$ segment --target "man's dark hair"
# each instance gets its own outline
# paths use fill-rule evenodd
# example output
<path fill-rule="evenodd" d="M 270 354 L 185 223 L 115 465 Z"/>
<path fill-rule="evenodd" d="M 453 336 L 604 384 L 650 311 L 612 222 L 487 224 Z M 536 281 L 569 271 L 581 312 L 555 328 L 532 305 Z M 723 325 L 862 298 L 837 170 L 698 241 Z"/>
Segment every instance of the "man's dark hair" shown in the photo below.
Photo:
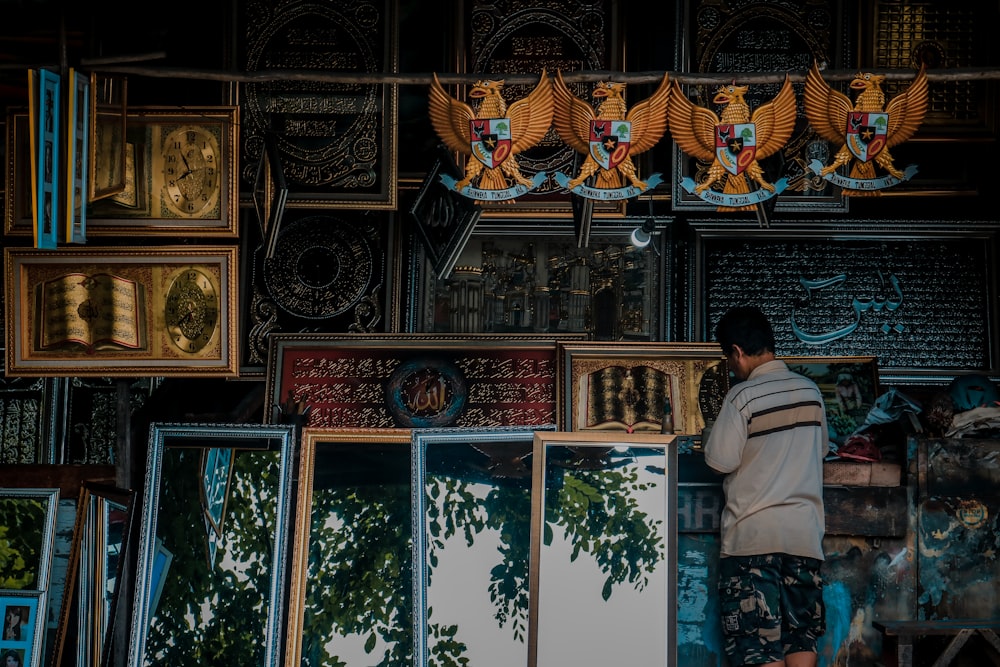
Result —
<path fill-rule="evenodd" d="M 719 321 L 716 327 L 716 339 L 720 344 L 724 354 L 729 355 L 733 350 L 733 345 L 738 345 L 747 354 L 753 356 L 768 351 L 773 353 L 775 349 L 775 342 L 773 329 L 766 315 L 757 306 L 736 306 L 727 311 Z"/>

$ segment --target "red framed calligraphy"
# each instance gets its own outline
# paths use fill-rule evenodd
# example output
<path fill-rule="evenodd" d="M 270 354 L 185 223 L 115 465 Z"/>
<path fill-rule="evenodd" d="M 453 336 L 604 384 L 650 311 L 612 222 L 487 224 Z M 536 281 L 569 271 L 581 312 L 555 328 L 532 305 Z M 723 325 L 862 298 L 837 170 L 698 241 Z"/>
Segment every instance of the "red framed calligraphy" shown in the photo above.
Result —
<path fill-rule="evenodd" d="M 389 334 L 378 336 L 351 334 L 276 334 L 271 338 L 266 393 L 269 399 L 267 418 L 283 414 L 303 414 L 308 427 L 404 428 L 538 425 L 556 423 L 556 337 L 468 335 L 456 336 Z M 578 340 L 582 337 L 572 336 L 564 340 Z"/>

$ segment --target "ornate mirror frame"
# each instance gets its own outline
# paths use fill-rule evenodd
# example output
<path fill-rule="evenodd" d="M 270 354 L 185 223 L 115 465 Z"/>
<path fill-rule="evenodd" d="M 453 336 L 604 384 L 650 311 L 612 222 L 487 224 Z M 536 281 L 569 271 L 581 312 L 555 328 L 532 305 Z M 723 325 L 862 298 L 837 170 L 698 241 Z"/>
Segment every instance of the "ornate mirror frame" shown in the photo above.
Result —
<path fill-rule="evenodd" d="M 179 661 L 218 662 L 277 667 L 280 653 L 286 559 L 292 478 L 293 426 L 234 424 L 177 424 L 155 423 L 151 427 L 142 514 L 132 628 L 128 666 L 137 667 L 172 659 L 165 655 L 150 657 L 149 653 L 165 647 L 156 643 L 158 637 L 170 637 L 171 649 L 184 652 Z M 208 519 L 218 493 L 226 495 L 221 531 Z M 208 452 L 231 449 L 231 456 L 209 457 Z M 254 552 L 253 539 L 267 542 Z M 219 615 L 224 615 L 223 623 L 211 624 Z M 189 633 L 188 637 L 177 631 L 182 625 Z M 250 653 L 237 654 L 242 648 Z"/>

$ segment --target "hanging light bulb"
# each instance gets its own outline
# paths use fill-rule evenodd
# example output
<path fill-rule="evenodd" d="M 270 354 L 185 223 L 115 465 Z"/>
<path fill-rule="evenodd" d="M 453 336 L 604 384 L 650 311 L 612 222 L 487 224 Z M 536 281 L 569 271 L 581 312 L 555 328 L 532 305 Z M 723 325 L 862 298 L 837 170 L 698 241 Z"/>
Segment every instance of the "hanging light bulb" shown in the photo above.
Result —
<path fill-rule="evenodd" d="M 631 233 L 630 237 L 630 241 L 633 246 L 637 248 L 645 248 L 651 241 L 651 233 L 655 230 L 656 222 L 653 217 L 648 217 L 641 226 L 636 227 Z"/>

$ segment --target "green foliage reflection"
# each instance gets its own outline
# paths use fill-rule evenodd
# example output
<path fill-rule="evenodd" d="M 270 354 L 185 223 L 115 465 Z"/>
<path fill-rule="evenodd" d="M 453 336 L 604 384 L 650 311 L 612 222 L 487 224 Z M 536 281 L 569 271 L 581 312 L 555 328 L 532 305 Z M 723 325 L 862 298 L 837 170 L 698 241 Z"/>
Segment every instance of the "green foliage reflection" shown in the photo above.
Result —
<path fill-rule="evenodd" d="M 574 561 L 583 553 L 589 553 L 607 576 L 601 589 L 603 600 L 609 600 L 615 585 L 629 583 L 637 590 L 644 589 L 663 556 L 662 519 L 652 517 L 639 507 L 638 496 L 652 488 L 653 484 L 643 480 L 639 465 L 627 462 L 619 467 L 609 461 L 606 469 L 568 469 L 557 460 L 548 465 L 547 484 L 551 485 L 546 494 L 543 542 L 551 546 L 554 536 L 553 525 L 562 527 L 572 546 L 570 561 Z M 652 473 L 662 478 L 663 472 Z"/>
<path fill-rule="evenodd" d="M 603 599 L 609 599 L 616 585 L 627 584 L 642 591 L 663 558 L 662 517 L 651 516 L 641 505 L 639 498 L 665 481 L 665 471 L 627 456 L 596 456 L 592 449 L 584 459 L 566 448 L 555 448 L 547 476 L 545 542 L 551 545 L 554 526 L 561 526 L 572 546 L 571 561 L 589 553 L 606 577 L 600 584 Z M 438 463 L 448 473 L 437 470 L 427 478 L 428 587 L 432 588 L 440 550 L 445 548 L 447 540 L 458 535 L 470 549 L 483 532 L 495 532 L 499 544 L 487 587 L 499 628 L 509 627 L 515 641 L 526 641 L 528 618 L 531 494 L 527 479 L 497 477 L 484 483 L 482 475 L 462 470 L 453 462 L 461 455 L 452 449 L 447 464 Z M 434 621 L 433 609 L 428 609 L 428 647 L 430 667 L 457 667 L 468 662 L 463 656 L 472 638 L 463 639 L 461 624 L 444 626 Z M 458 594 L 475 596 L 475 590 Z M 583 467 L 573 468 L 582 461 Z"/>
<path fill-rule="evenodd" d="M 306 594 L 304 609 L 301 664 L 305 667 L 346 667 L 359 664 L 376 667 L 397 667 L 412 664 L 411 493 L 407 469 L 399 478 L 379 483 L 365 483 L 365 475 L 357 475 L 352 483 L 345 482 L 313 491 Z M 352 660 L 351 655 L 364 654 L 363 664 Z"/>
<path fill-rule="evenodd" d="M 450 538 L 460 534 L 469 548 L 474 545 L 476 537 L 488 530 L 498 536 L 497 561 L 490 571 L 490 579 L 487 585 L 490 600 L 495 605 L 494 616 L 500 628 L 510 627 L 514 640 L 526 642 L 528 615 L 528 588 L 530 545 L 530 489 L 526 486 L 511 484 L 487 486 L 477 482 L 439 476 L 429 478 L 426 491 L 429 497 L 427 517 L 428 547 L 428 586 L 433 587 L 434 569 L 438 563 L 438 553 Z M 460 628 L 454 625 L 443 626 L 433 621 L 433 609 L 428 614 L 428 646 L 430 667 L 456 667 L 467 662 L 462 656 L 467 644 L 459 640 Z M 475 591 L 468 591 L 467 595 L 475 595 Z"/>
<path fill-rule="evenodd" d="M 41 562 L 47 511 L 47 502 L 36 498 L 18 497 L 16 498 L 0 498 L 0 588 L 18 590 L 35 588 Z"/>
<path fill-rule="evenodd" d="M 146 642 L 145 665 L 173 665 L 192 664 L 225 667 L 263 665 L 280 476 L 279 453 L 273 452 L 238 450 L 233 458 L 233 474 L 222 533 L 210 566 L 209 526 L 203 511 L 200 493 L 201 475 L 201 448 L 166 448 L 163 458 L 156 534 L 173 556 L 157 608 L 153 612 Z"/>

